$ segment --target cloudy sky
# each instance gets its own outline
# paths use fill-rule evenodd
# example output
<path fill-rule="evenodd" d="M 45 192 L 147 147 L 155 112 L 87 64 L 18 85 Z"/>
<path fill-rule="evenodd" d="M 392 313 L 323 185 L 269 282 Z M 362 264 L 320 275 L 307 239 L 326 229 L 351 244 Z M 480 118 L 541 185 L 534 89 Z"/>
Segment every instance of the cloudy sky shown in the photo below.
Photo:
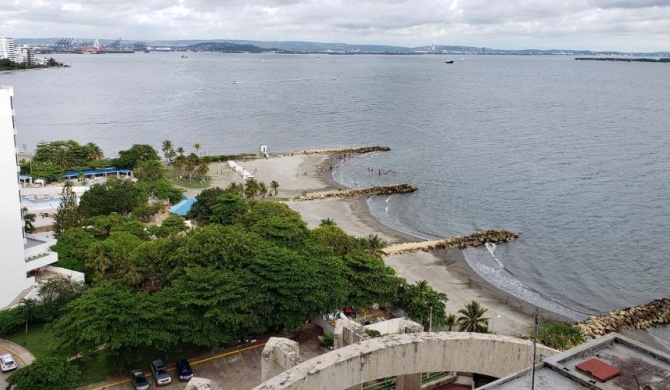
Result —
<path fill-rule="evenodd" d="M 0 0 L 0 34 L 21 38 L 67 37 L 112 39 L 118 37 L 129 40 L 194 39 L 303 40 L 309 41 L 387 44 L 414 46 L 434 44 L 466 45 L 516 49 L 525 48 L 553 48 L 638 51 L 670 50 L 670 0 L 255 0 Z"/>

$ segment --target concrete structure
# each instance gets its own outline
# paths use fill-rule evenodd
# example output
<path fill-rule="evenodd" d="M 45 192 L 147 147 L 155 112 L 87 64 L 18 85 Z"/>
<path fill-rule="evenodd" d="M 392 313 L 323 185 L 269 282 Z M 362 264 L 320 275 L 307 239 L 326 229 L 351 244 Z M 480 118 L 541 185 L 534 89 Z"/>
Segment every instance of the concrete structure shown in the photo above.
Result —
<path fill-rule="evenodd" d="M 184 390 L 221 390 L 223 389 L 222 385 L 212 380 L 204 378 L 193 377 L 187 384 Z"/>
<path fill-rule="evenodd" d="M 0 247 L 3 255 L 0 259 L 0 309 L 18 303 L 19 298 L 27 296 L 35 284 L 35 276 L 43 268 L 55 263 L 58 259 L 57 254 L 49 249 L 56 241 L 36 235 L 26 235 L 23 230 L 24 224 L 21 208 L 21 198 L 18 173 L 19 170 L 15 137 L 16 133 L 13 103 L 13 89 L 9 87 L 0 87 L 0 205 Z"/>
<path fill-rule="evenodd" d="M 23 46 L 15 48 L 15 62 L 20 63 L 25 63 L 30 65 L 36 63 L 35 58 L 35 51 L 31 48 L 27 46 Z"/>
<path fill-rule="evenodd" d="M 15 47 L 13 38 L 8 37 L 4 36 L 0 36 L 0 59 L 8 59 L 13 62 L 17 61 L 16 60 L 15 53 Z"/>
<path fill-rule="evenodd" d="M 299 353 L 299 346 L 297 342 L 285 338 L 271 337 L 266 343 L 262 353 L 261 378 L 265 381 L 301 363 L 303 363 Z"/>
<path fill-rule="evenodd" d="M 393 334 L 414 333 L 423 332 L 423 326 L 405 318 L 397 318 L 372 324 L 365 326 L 357 322 L 351 320 L 345 317 L 338 320 L 333 333 L 334 339 L 334 350 L 372 338 L 364 332 L 368 329 L 379 331 L 382 335 Z"/>
<path fill-rule="evenodd" d="M 498 378 L 502 378 L 528 367 L 533 361 L 533 353 L 532 342 L 511 337 L 487 334 L 452 332 L 426 333 L 422 332 L 394 335 L 371 339 L 342 348 L 310 360 L 291 368 L 256 387 L 255 390 L 284 389 L 315 389 L 326 390 L 359 389 L 361 384 L 381 378 L 398 376 L 396 388 L 406 390 L 421 389 L 420 373 L 452 371 L 476 373 Z M 537 356 L 552 356 L 559 352 L 539 344 Z"/>
<path fill-rule="evenodd" d="M 660 352 L 640 343 L 615 333 L 608 335 L 548 358 L 535 367 L 535 388 L 545 390 L 579 389 L 604 390 L 639 389 L 670 389 L 670 355 Z M 509 390 L 530 389 L 531 377 L 531 368 L 479 388 L 483 390 Z M 601 378 L 597 370 L 583 371 L 582 364 L 586 362 L 593 363 L 593 358 L 605 371 L 616 375 L 610 379 Z"/>

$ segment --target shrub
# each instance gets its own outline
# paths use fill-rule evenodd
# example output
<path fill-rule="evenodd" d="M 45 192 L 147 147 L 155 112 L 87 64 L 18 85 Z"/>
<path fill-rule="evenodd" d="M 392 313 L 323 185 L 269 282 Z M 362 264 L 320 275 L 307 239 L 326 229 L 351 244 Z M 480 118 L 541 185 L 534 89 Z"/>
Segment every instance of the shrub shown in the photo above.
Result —
<path fill-rule="evenodd" d="M 328 347 L 333 347 L 334 343 L 334 337 L 333 333 L 326 333 L 323 338 L 322 341 L 323 344 Z"/>
<path fill-rule="evenodd" d="M 23 311 L 18 308 L 14 308 L 12 309 L 0 311 L 0 335 L 3 335 L 11 333 L 17 329 L 25 323 L 25 319 Z"/>
<path fill-rule="evenodd" d="M 566 350 L 583 343 L 584 342 L 584 338 L 579 329 L 564 323 L 556 323 L 543 326 L 538 335 L 538 341 L 549 347 L 560 350 Z"/>
<path fill-rule="evenodd" d="M 365 328 L 363 332 L 372 338 L 374 338 L 381 337 L 382 335 L 378 330 L 367 328 Z"/>

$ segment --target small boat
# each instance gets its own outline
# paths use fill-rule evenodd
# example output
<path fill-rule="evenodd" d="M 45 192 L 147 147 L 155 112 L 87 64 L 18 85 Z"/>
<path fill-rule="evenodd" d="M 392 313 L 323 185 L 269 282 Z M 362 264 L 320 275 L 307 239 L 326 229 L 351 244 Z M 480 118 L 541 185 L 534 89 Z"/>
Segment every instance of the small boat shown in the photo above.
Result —
<path fill-rule="evenodd" d="M 181 55 L 181 58 L 187 58 L 189 57 L 185 55 Z"/>
<path fill-rule="evenodd" d="M 452 64 L 455 62 L 452 60 L 448 60 L 444 62 L 447 64 Z"/>

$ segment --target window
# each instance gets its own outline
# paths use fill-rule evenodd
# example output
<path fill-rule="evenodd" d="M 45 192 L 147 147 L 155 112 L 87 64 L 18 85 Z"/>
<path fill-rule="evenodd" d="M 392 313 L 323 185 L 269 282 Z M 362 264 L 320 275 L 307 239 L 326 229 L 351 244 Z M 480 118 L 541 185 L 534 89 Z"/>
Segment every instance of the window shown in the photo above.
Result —
<path fill-rule="evenodd" d="M 13 104 L 13 96 L 10 96 L 10 108 L 13 110 L 14 109 Z"/>

